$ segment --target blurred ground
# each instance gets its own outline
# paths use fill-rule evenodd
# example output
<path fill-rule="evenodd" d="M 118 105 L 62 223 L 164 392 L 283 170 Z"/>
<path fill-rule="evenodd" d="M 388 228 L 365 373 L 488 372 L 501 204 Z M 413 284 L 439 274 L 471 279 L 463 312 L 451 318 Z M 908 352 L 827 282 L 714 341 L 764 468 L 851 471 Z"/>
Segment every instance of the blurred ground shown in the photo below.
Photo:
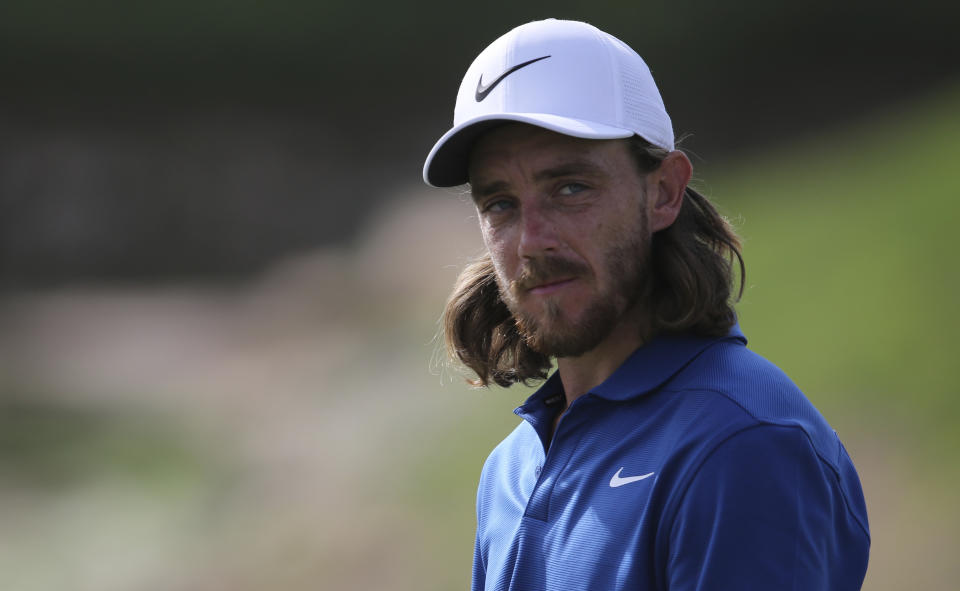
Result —
<path fill-rule="evenodd" d="M 470 205 L 454 191 L 440 192 L 401 188 L 352 247 L 329 248 L 286 260 L 258 278 L 228 284 L 198 283 L 146 288 L 93 285 L 6 294 L 0 300 L 0 519 L 7 534 L 0 543 L 0 588 L 13 591 L 79 590 L 462 589 L 468 582 L 473 532 L 473 490 L 484 455 L 516 421 L 509 411 L 526 395 L 519 391 L 472 391 L 437 361 L 434 335 L 443 300 L 458 270 L 480 248 Z M 740 311 L 752 348 L 786 368 L 836 427 L 862 474 L 874 543 L 866 590 L 954 589 L 960 513 L 956 505 L 955 356 L 957 268 L 950 253 L 959 193 L 949 162 L 959 152 L 960 92 L 951 87 L 927 102 L 898 108 L 881 121 L 814 138 L 743 163 L 706 163 L 703 182 L 747 236 L 748 291 Z M 787 195 L 774 204 L 764 196 L 773 190 Z"/>
<path fill-rule="evenodd" d="M 477 234 L 466 205 L 454 197 L 442 201 L 406 196 L 371 229 L 359 250 L 320 252 L 283 264 L 264 277 L 239 287 L 178 287 L 148 290 L 95 287 L 11 296 L 2 303 L 0 351 L 9 449 L 0 472 L 0 511 L 23 537 L 0 546 L 0 588 L 13 589 L 265 588 L 416 588 L 412 570 L 422 566 L 424 515 L 414 515 L 399 496 L 414 458 L 409 454 L 471 407 L 446 395 L 464 388 L 448 386 L 442 399 L 440 370 L 430 368 L 435 327 L 445 288 L 478 244 L 463 237 Z M 27 472 L 52 471 L 52 479 L 16 469 L 37 459 Z M 449 250 L 418 240 L 427 231 Z M 414 586 L 394 587 L 399 575 Z"/>

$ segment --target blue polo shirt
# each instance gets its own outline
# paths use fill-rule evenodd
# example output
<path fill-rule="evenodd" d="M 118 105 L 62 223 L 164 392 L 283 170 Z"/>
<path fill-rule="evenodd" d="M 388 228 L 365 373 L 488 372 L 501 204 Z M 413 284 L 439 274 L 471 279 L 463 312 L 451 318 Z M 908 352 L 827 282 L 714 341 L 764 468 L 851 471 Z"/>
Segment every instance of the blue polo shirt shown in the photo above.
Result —
<path fill-rule="evenodd" d="M 525 420 L 489 455 L 481 475 L 477 505 L 478 523 L 473 572 L 473 590 L 760 590 L 824 591 L 860 589 L 866 570 L 870 540 L 862 488 L 850 457 L 828 423 L 781 370 L 747 349 L 744 335 L 737 326 L 724 338 L 664 336 L 640 348 L 603 383 L 575 401 L 562 418 L 550 442 L 551 421 L 563 403 L 563 387 L 556 373 L 515 412 Z"/>

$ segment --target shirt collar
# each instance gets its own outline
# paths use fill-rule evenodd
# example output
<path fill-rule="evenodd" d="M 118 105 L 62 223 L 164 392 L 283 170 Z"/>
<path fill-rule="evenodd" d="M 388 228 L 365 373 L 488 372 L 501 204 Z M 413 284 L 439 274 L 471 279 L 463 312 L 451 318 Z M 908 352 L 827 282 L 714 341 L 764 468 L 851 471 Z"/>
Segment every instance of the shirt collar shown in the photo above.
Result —
<path fill-rule="evenodd" d="M 649 343 L 639 348 L 612 374 L 603 383 L 589 391 L 602 398 L 610 400 L 625 400 L 645 394 L 656 389 L 675 375 L 707 348 L 716 343 L 723 341 L 738 342 L 745 346 L 747 340 L 738 324 L 734 324 L 724 337 L 704 337 L 688 335 L 665 335 L 657 337 Z"/>
<path fill-rule="evenodd" d="M 747 340 L 739 326 L 736 322 L 724 337 L 706 337 L 687 335 L 661 335 L 636 350 L 604 382 L 590 390 L 592 394 L 608 400 L 625 400 L 645 394 L 659 387 L 675 375 L 709 346 L 722 341 L 738 342 L 746 346 Z M 540 406 L 553 406 L 563 395 L 563 388 L 557 371 L 515 412 L 522 416 Z"/>

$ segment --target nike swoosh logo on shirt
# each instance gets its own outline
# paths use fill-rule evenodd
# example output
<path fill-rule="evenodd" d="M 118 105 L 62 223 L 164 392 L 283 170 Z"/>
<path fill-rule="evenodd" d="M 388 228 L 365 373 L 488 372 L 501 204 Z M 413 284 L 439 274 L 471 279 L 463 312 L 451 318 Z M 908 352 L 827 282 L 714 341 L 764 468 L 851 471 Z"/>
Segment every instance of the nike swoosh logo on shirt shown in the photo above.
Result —
<path fill-rule="evenodd" d="M 482 102 L 487 96 L 504 78 L 522 68 L 541 60 L 551 57 L 550 55 L 547 55 L 524 62 L 511 68 L 502 74 L 487 86 L 484 86 L 482 80 L 482 73 L 479 79 L 475 95 L 476 102 Z"/>
<path fill-rule="evenodd" d="M 635 482 L 645 479 L 653 475 L 654 471 L 643 475 L 623 477 L 621 475 L 624 468 L 622 466 L 610 480 L 609 486 L 613 488 L 618 487 Z"/>

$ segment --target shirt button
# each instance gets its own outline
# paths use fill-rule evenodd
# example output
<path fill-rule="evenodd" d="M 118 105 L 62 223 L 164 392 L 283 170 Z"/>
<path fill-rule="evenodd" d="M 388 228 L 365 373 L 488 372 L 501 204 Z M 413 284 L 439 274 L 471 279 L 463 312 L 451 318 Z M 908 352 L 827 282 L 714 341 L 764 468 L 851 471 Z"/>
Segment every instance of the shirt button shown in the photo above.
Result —
<path fill-rule="evenodd" d="M 538 465 L 535 469 L 535 475 L 538 479 L 540 477 L 542 470 L 542 466 Z"/>

